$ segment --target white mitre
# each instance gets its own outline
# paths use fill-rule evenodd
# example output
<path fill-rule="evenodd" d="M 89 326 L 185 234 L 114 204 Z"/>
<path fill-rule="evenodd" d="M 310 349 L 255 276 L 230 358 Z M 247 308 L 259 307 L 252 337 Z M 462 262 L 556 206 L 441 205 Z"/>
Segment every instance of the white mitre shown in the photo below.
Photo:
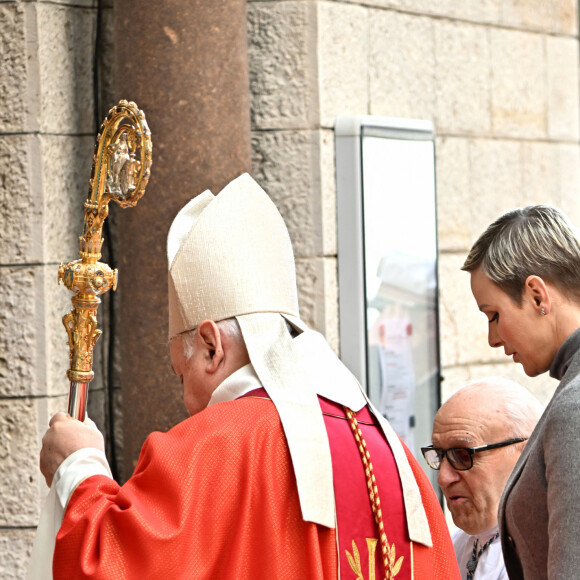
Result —
<path fill-rule="evenodd" d="M 230 182 L 216 197 L 209 190 L 192 199 L 176 216 L 168 235 L 169 289 L 169 338 L 195 328 L 206 319 L 217 321 L 235 317 L 239 323 L 252 364 L 262 384 L 277 408 L 290 450 L 304 519 L 329 527 L 335 527 L 334 500 L 331 458 L 326 430 L 314 386 L 289 333 L 286 320 L 301 332 L 307 328 L 299 318 L 294 259 L 291 243 L 285 224 L 275 205 L 259 185 L 247 173 Z"/>
<path fill-rule="evenodd" d="M 246 173 L 229 183 L 216 197 L 209 190 L 192 199 L 177 215 L 168 233 L 169 288 L 169 337 L 194 328 L 207 318 L 216 321 L 241 315 L 259 312 L 274 312 L 299 317 L 294 260 L 291 242 L 284 222 L 275 205 L 261 187 Z"/>

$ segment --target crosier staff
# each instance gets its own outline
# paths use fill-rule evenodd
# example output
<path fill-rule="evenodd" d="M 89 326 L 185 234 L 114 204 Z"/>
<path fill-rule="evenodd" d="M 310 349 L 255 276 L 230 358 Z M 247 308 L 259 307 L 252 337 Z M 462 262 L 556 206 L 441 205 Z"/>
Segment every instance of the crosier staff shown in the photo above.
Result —
<path fill-rule="evenodd" d="M 102 228 L 109 211 L 108 204 L 112 199 L 124 207 L 134 206 L 143 194 L 150 175 L 152 156 L 151 135 L 143 113 L 134 102 L 122 100 L 112 108 L 103 122 L 96 140 L 89 186 L 89 195 L 85 203 L 84 229 L 80 241 L 79 259 L 59 266 L 58 280 L 75 294 L 72 298 L 73 310 L 62 318 L 67 332 L 70 351 L 70 367 L 67 373 L 70 383 L 67 411 L 70 416 L 81 421 L 85 419 L 89 384 L 93 377 L 93 348 L 101 333 L 97 326 L 97 310 L 101 301 L 99 297 L 110 289 L 116 290 L 118 273 L 106 264 L 98 261 L 101 257 Z"/>

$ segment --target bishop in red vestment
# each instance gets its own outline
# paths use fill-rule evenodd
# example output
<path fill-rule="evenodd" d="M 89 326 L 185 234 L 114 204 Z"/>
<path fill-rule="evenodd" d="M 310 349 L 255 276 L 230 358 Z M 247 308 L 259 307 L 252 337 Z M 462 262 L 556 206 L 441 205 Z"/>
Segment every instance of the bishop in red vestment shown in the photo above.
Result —
<path fill-rule="evenodd" d="M 453 549 L 440 506 L 427 478 L 383 417 L 375 411 L 357 382 L 319 334 L 307 328 L 298 316 L 292 249 L 284 223 L 266 193 L 246 174 L 227 186 L 217 197 L 207 191 L 193 200 L 177 215 L 168 237 L 171 359 L 176 373 L 184 383 L 184 402 L 192 416 L 166 433 L 154 433 L 146 440 L 133 476 L 121 487 L 102 472 L 102 439 L 85 425 L 59 414 L 53 418 L 41 452 L 41 469 L 66 509 L 54 549 L 53 578 L 154 578 L 280 578 L 376 580 L 383 578 L 455 580 L 459 575 Z"/>

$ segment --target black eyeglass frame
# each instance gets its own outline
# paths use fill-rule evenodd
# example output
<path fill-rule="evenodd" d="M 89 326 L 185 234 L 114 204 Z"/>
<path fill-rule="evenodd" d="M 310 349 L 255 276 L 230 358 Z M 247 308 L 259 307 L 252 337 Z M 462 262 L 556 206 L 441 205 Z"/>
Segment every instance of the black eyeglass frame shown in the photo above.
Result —
<path fill-rule="evenodd" d="M 477 453 L 507 446 L 528 440 L 528 438 L 514 438 L 508 440 L 476 447 L 454 447 L 446 449 L 441 449 L 433 447 L 433 445 L 421 448 L 421 451 L 425 460 L 429 467 L 435 470 L 440 470 L 442 459 L 446 457 L 451 467 L 458 471 L 467 471 L 473 467 L 473 456 Z M 450 457 L 448 453 L 455 450 L 468 451 L 470 464 L 468 467 L 456 467 L 453 460 Z M 439 461 L 439 467 L 435 467 L 429 463 L 426 453 L 430 451 L 436 451 Z"/>

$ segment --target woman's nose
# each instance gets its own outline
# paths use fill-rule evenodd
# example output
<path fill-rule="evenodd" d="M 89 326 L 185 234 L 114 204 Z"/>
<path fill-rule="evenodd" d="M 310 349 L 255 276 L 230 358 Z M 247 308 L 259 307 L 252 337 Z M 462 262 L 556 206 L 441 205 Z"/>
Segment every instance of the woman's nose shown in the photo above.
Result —
<path fill-rule="evenodd" d="M 497 322 L 494 322 L 489 325 L 488 336 L 488 341 L 490 346 L 496 348 L 502 346 L 502 342 L 497 331 Z"/>

